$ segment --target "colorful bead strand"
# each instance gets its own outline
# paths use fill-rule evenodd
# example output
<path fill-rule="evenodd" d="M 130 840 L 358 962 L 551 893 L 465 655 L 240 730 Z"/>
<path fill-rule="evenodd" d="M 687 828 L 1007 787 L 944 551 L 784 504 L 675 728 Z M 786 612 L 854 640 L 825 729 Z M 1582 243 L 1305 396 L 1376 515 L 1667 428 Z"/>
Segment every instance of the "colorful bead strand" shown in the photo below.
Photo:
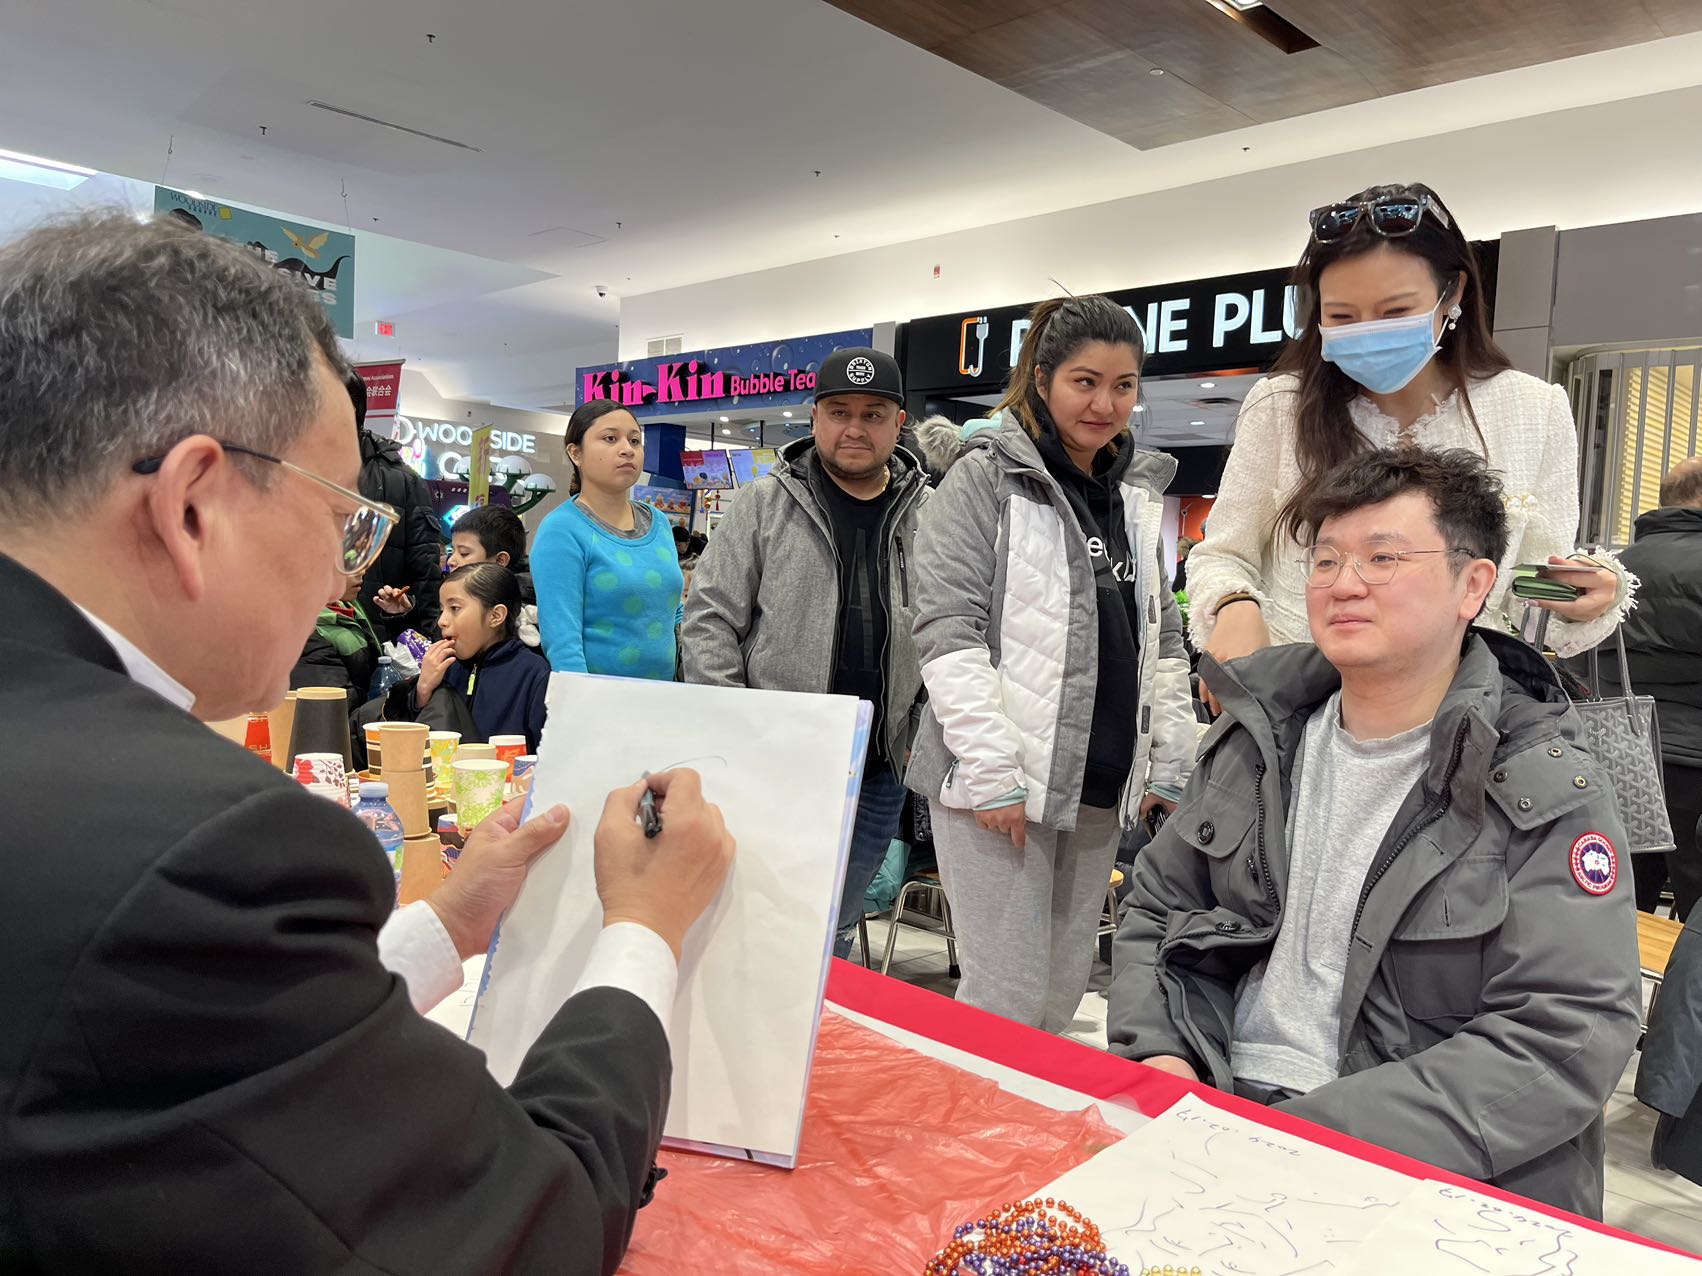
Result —
<path fill-rule="evenodd" d="M 1099 1228 L 1062 1200 L 1038 1199 L 1003 1205 L 989 1216 L 956 1227 L 952 1241 L 923 1268 L 924 1276 L 1131 1276 L 1127 1266 L 1107 1253 Z"/>

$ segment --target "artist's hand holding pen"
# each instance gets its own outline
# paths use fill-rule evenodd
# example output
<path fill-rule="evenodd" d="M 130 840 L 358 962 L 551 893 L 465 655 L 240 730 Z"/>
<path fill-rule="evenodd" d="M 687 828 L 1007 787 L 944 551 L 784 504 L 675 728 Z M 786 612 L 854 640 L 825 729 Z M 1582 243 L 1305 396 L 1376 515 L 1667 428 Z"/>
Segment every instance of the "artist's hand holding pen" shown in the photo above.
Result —
<path fill-rule="evenodd" d="M 718 897 L 730 870 L 735 847 L 718 807 L 704 800 L 697 772 L 686 767 L 654 774 L 609 795 L 595 837 L 595 876 L 604 911 L 604 926 L 630 921 L 647 927 L 666 940 L 678 960 L 688 930 Z M 644 807 L 653 806 L 653 818 L 646 817 Z"/>

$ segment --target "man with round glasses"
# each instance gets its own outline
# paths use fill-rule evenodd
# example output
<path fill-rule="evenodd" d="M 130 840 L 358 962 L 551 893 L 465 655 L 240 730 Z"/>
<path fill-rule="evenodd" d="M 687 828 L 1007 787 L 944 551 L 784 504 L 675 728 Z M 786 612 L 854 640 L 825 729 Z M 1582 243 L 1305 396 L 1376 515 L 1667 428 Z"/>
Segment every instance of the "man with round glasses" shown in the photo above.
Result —
<path fill-rule="evenodd" d="M 1472 625 L 1490 594 L 1509 537 L 1502 488 L 1480 457 L 1467 451 L 1377 450 L 1347 461 L 1304 486 L 1292 505 L 1313 645 L 1287 644 L 1204 669 L 1225 710 L 1207 739 L 1181 806 L 1138 860 L 1115 950 L 1107 1033 L 1114 1051 L 1585 1216 L 1600 1218 L 1603 1204 L 1603 1111 L 1638 1038 L 1639 980 L 1630 877 L 1613 793 L 1578 744 L 1580 725 L 1550 667 L 1519 639 Z"/>
<path fill-rule="evenodd" d="M 432 897 L 395 913 L 393 872 L 366 827 L 201 724 L 277 703 L 319 610 L 375 561 L 397 512 L 354 491 L 361 463 L 342 352 L 317 298 L 242 247 L 165 222 L 102 214 L 38 230 L 0 250 L 0 721 L 6 833 L 0 839 L 0 1271 L 613 1272 L 649 1190 L 670 1084 L 668 1030 L 680 945 L 727 875 L 733 843 L 688 770 L 611 793 L 595 838 L 604 923 L 583 978 L 504 1090 L 486 1073 L 482 1056 L 416 1013 L 461 985 L 463 960 L 483 951 L 533 859 L 559 840 L 569 814 L 560 806 L 522 825 L 516 806 L 473 832 L 453 874 Z M 667 804 L 663 834 L 646 839 L 636 817 L 647 787 Z"/>

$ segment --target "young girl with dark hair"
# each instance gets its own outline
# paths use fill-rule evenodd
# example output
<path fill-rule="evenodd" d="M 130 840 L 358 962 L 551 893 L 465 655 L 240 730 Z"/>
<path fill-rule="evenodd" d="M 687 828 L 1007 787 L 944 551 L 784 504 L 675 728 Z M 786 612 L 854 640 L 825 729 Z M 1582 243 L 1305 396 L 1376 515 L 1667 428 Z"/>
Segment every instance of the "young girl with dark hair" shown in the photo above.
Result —
<path fill-rule="evenodd" d="M 496 735 L 525 735 L 530 752 L 537 751 L 546 719 L 545 698 L 550 669 L 546 661 L 516 636 L 521 604 L 520 586 L 509 568 L 492 562 L 459 567 L 444 579 L 440 593 L 442 612 L 439 623 L 442 639 L 426 650 L 418 680 L 397 687 L 385 712 L 388 718 L 408 717 L 443 729 L 462 730 L 465 742 L 483 742 Z"/>
<path fill-rule="evenodd" d="M 958 999 L 1054 1033 L 1069 1028 L 1088 984 L 1096 931 L 1122 829 L 1157 807 L 1173 809 L 1191 767 L 1195 737 L 1187 660 L 1161 543 L 1162 494 L 1177 466 L 1171 457 L 1134 446 L 1129 427 L 1138 397 L 1143 336 L 1129 313 L 1102 296 L 1044 301 L 1035 310 L 995 426 L 974 431 L 931 499 L 916 541 L 914 637 L 929 698 L 905 783 L 929 798 L 936 852 L 952 912 L 962 971 Z"/>
<path fill-rule="evenodd" d="M 1511 565 L 1527 562 L 1563 562 L 1574 550 L 1579 518 L 1577 435 L 1564 389 L 1515 370 L 1491 337 L 1480 272 L 1471 245 L 1435 192 L 1421 184 L 1374 187 L 1311 213 L 1312 234 L 1295 272 L 1299 335 L 1289 343 L 1272 376 L 1254 386 L 1241 409 L 1234 445 L 1202 543 L 1189 556 L 1190 621 L 1193 640 L 1221 663 L 1274 643 L 1310 641 L 1305 602 L 1305 549 L 1284 528 L 1293 524 L 1289 503 L 1302 482 L 1365 450 L 1411 444 L 1431 449 L 1466 447 L 1485 457 L 1508 491 L 1511 543 L 1480 623 L 1513 629 L 1522 613 L 1509 589 Z M 1587 649 L 1612 632 L 1630 592 L 1616 564 L 1606 558 L 1594 572 L 1567 572 L 1563 579 L 1586 590 L 1572 602 L 1538 602 L 1556 615 L 1547 640 L 1564 655 Z"/>
<path fill-rule="evenodd" d="M 670 523 L 647 504 L 633 501 L 629 495 L 644 467 L 644 432 L 630 412 L 608 399 L 582 404 L 570 418 L 566 436 L 567 455 L 575 467 L 570 499 L 546 518 L 535 535 L 531 558 L 543 647 L 553 670 L 669 680 L 676 671 L 676 629 L 680 621 L 683 579 Z"/>

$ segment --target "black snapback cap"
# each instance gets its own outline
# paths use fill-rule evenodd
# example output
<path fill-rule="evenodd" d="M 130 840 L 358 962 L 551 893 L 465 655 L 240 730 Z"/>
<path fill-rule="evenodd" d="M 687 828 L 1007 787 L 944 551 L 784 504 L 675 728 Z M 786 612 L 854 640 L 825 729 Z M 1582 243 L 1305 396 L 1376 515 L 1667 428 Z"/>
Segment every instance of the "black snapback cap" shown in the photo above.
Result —
<path fill-rule="evenodd" d="M 827 397 L 845 394 L 864 394 L 885 398 L 903 406 L 905 398 L 901 372 L 895 360 L 888 354 L 869 348 L 846 348 L 834 352 L 823 364 L 817 376 L 814 400 L 818 402 Z"/>

